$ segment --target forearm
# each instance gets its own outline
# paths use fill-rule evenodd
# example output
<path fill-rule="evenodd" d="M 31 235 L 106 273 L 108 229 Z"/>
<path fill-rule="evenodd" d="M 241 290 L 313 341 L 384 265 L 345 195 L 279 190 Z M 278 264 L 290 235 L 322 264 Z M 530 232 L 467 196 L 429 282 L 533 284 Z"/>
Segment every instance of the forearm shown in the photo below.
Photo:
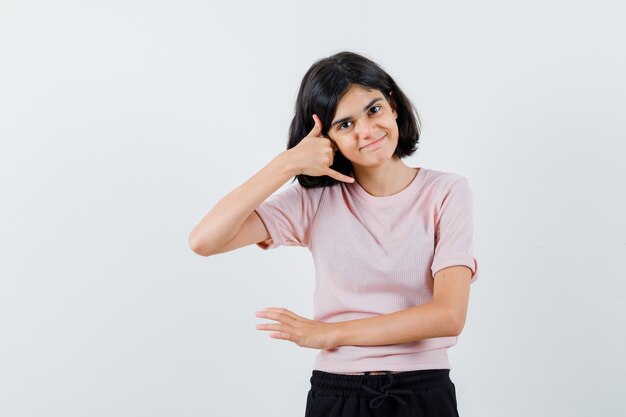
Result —
<path fill-rule="evenodd" d="M 297 170 L 292 164 L 285 151 L 278 155 L 257 173 L 241 185 L 222 198 L 205 216 L 191 232 L 188 239 L 198 252 L 210 252 L 213 248 L 218 248 L 229 241 L 237 234 L 246 218 L 263 202 L 284 184 L 288 180 L 297 174 Z"/>
<path fill-rule="evenodd" d="M 454 315 L 444 306 L 431 302 L 392 313 L 369 318 L 359 319 L 335 323 L 335 345 L 370 346 L 407 343 L 423 339 L 441 337 L 458 336 L 457 326 L 454 320 Z"/>

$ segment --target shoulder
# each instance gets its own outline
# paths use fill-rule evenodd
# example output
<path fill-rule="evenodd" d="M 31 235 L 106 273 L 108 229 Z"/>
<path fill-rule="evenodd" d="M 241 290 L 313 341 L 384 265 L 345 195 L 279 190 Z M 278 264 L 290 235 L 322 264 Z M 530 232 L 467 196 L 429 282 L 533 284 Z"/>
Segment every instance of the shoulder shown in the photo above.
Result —
<path fill-rule="evenodd" d="M 464 206 L 471 205 L 473 200 L 472 191 L 468 179 L 464 176 L 458 173 L 435 170 L 427 170 L 425 180 L 427 184 L 428 195 L 437 210 L 438 211 L 451 204 Z"/>
<path fill-rule="evenodd" d="M 460 186 L 467 186 L 468 182 L 467 178 L 461 174 L 431 169 L 426 169 L 426 183 L 431 187 L 438 191 L 443 192 L 450 191 L 452 188 Z"/>
<path fill-rule="evenodd" d="M 335 188 L 333 187 L 314 187 L 310 188 L 304 187 L 297 181 L 292 185 L 297 191 L 298 194 L 302 196 L 304 200 L 308 201 L 312 206 L 318 206 L 324 195 L 329 192 L 328 188 Z"/>
<path fill-rule="evenodd" d="M 282 187 L 278 190 L 270 197 L 275 199 L 278 198 L 301 198 L 313 200 L 317 200 L 321 196 L 324 191 L 324 187 L 307 188 L 302 186 L 298 181 L 293 181 L 295 182 L 289 184 Z"/>
<path fill-rule="evenodd" d="M 284 186 L 268 198 L 266 200 L 261 206 L 273 205 L 281 207 L 284 209 L 290 209 L 295 212 L 304 209 L 307 213 L 316 212 L 325 191 L 323 187 L 309 188 L 304 187 L 297 181 L 294 182 Z"/>

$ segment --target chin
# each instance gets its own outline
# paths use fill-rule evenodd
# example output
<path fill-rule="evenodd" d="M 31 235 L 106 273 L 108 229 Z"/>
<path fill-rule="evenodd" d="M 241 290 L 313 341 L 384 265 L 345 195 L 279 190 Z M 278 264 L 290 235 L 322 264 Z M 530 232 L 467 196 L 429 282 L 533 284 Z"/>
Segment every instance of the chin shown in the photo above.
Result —
<path fill-rule="evenodd" d="M 379 158 L 370 158 L 365 160 L 361 163 L 357 163 L 354 165 L 359 165 L 363 167 L 375 167 L 383 165 L 387 163 L 392 162 L 393 158 L 393 154 L 390 156 L 379 156 Z"/>

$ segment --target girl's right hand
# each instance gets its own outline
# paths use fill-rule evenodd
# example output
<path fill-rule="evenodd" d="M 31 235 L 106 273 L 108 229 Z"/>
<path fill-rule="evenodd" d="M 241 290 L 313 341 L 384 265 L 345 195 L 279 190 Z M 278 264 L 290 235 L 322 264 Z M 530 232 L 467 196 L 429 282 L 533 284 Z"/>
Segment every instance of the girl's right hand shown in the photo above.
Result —
<path fill-rule="evenodd" d="M 304 138 L 294 147 L 289 150 L 290 156 L 293 164 L 297 167 L 298 173 L 311 176 L 320 176 L 327 175 L 337 180 L 345 182 L 354 182 L 354 178 L 350 177 L 330 168 L 333 163 L 334 155 L 337 148 L 336 144 L 329 139 L 321 135 L 322 125 L 321 121 L 315 113 L 314 116 L 315 125 L 308 135 Z"/>

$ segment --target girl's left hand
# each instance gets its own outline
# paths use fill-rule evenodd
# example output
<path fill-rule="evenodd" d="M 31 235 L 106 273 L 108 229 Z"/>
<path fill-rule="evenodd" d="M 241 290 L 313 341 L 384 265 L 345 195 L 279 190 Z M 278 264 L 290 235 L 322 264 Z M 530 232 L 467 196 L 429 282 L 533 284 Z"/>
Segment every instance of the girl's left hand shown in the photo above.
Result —
<path fill-rule="evenodd" d="M 262 330 L 269 330 L 277 332 L 269 334 L 272 337 L 291 341 L 302 347 L 312 348 L 317 349 L 330 350 L 336 347 L 335 340 L 336 329 L 333 323 L 328 323 L 312 320 L 299 316 L 287 309 L 283 308 L 269 307 L 256 313 L 255 316 L 274 320 L 280 323 L 275 323 L 257 324 L 255 329 Z"/>

